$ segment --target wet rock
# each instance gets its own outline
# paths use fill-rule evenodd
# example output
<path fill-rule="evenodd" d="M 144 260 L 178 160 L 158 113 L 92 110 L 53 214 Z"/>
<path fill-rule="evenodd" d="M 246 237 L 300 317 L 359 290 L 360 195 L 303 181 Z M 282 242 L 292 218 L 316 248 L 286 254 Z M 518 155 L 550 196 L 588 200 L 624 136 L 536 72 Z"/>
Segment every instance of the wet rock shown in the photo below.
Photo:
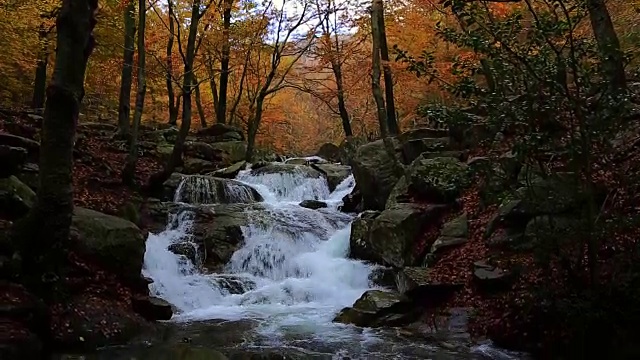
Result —
<path fill-rule="evenodd" d="M 421 156 L 412 163 L 409 167 L 409 177 L 407 180 L 409 190 L 422 197 L 434 201 L 446 203 L 454 201 L 465 187 L 469 185 L 470 178 L 466 164 L 462 163 L 458 159 L 447 157 L 443 157 L 428 159 Z"/>
<path fill-rule="evenodd" d="M 243 294 L 256 288 L 256 283 L 249 279 L 241 276 L 224 274 L 217 274 L 219 275 L 212 276 L 211 280 L 216 286 L 229 294 Z"/>
<path fill-rule="evenodd" d="M 431 252 L 434 253 L 442 249 L 458 246 L 468 242 L 468 215 L 465 213 L 451 221 L 444 224 L 439 236 L 433 244 L 431 248 Z"/>
<path fill-rule="evenodd" d="M 377 261 L 378 257 L 371 247 L 369 241 L 370 230 L 375 218 L 380 215 L 379 211 L 368 210 L 361 213 L 353 222 L 351 226 L 350 241 L 350 251 L 349 258 L 368 261 Z"/>
<path fill-rule="evenodd" d="M 329 161 L 331 161 L 335 162 L 340 161 L 340 149 L 337 145 L 330 143 L 324 143 L 319 149 L 316 154 L 316 156 L 318 156 Z"/>
<path fill-rule="evenodd" d="M 186 258 L 191 261 L 191 263 L 197 266 L 198 264 L 197 258 L 198 250 L 197 244 L 190 242 L 180 242 L 178 243 L 174 243 L 170 245 L 167 249 L 176 255 L 180 255 Z"/>
<path fill-rule="evenodd" d="M 364 209 L 383 210 L 390 193 L 400 177 L 396 172 L 394 160 L 388 152 L 382 140 L 378 140 L 358 147 L 352 158 L 351 163 L 353 173 L 355 180 L 358 185 L 363 198 Z M 395 148 L 398 146 L 397 141 L 393 140 Z M 393 155 L 398 157 L 397 150 L 393 150 L 396 151 Z"/>
<path fill-rule="evenodd" d="M 339 210 L 348 213 L 359 213 L 363 211 L 362 194 L 361 194 L 357 184 L 350 194 L 345 195 L 342 199 L 343 204 L 339 208 Z"/>
<path fill-rule="evenodd" d="M 0 216 L 12 220 L 18 219 L 27 214 L 27 213 L 35 203 L 36 199 L 36 193 L 15 176 L 11 176 L 6 178 L 0 178 Z"/>
<path fill-rule="evenodd" d="M 246 169 L 248 163 L 246 161 L 242 160 L 228 167 L 213 172 L 207 175 L 216 177 L 233 179 L 237 176 L 240 171 Z"/>
<path fill-rule="evenodd" d="M 351 173 L 351 169 L 349 166 L 336 164 L 326 163 L 321 163 L 317 164 L 313 164 L 312 167 L 317 170 L 321 173 L 327 178 L 327 182 L 329 186 L 329 190 L 331 191 L 335 190 L 338 185 L 348 177 Z"/>
<path fill-rule="evenodd" d="M 26 149 L 28 153 L 27 161 L 34 163 L 39 163 L 39 156 L 40 144 L 36 141 L 26 138 L 10 134 L 4 132 L 0 132 L 0 145 L 4 145 L 6 146 Z"/>
<path fill-rule="evenodd" d="M 73 236 L 75 250 L 88 257 L 94 259 L 106 268 L 112 271 L 121 278 L 131 283 L 135 283 L 141 271 L 145 250 L 145 237 L 141 230 L 134 224 L 124 219 L 76 206 L 73 215 L 72 226 L 77 236 Z"/>
<path fill-rule="evenodd" d="M 397 290 L 395 280 L 395 272 L 392 268 L 384 267 L 377 267 L 373 269 L 369 277 L 370 283 L 374 286 L 380 286 L 389 289 L 393 290 Z"/>
<path fill-rule="evenodd" d="M 160 360 L 228 360 L 227 356 L 216 350 L 203 346 L 194 346 L 190 344 L 179 343 L 158 348 L 154 348 L 146 352 L 142 358 Z"/>
<path fill-rule="evenodd" d="M 0 145 L 0 166 L 0 178 L 4 178 L 8 177 L 12 175 L 16 175 L 25 162 L 26 162 L 28 153 L 27 150 L 23 148 L 13 147 L 6 145 Z"/>
<path fill-rule="evenodd" d="M 368 290 L 351 307 L 343 308 L 333 320 L 337 322 L 365 327 L 396 326 L 410 322 L 412 308 L 406 298 L 400 294 L 393 292 L 377 290 Z"/>
<path fill-rule="evenodd" d="M 137 295 L 132 298 L 132 304 L 133 310 L 144 318 L 150 321 L 165 320 L 171 319 L 173 312 L 171 304 L 162 299 L 156 297 Z"/>
<path fill-rule="evenodd" d="M 114 125 L 109 123 L 97 122 L 85 122 L 78 124 L 78 132 L 99 132 L 114 133 L 118 128 Z"/>
<path fill-rule="evenodd" d="M 310 209 L 315 210 L 322 208 L 326 208 L 327 204 L 324 202 L 316 200 L 303 200 L 299 205 L 299 206 Z"/>
<path fill-rule="evenodd" d="M 366 246 L 374 256 L 372 260 L 380 264 L 398 267 L 410 266 L 417 262 L 415 247 L 416 241 L 421 234 L 424 224 L 438 217 L 447 207 L 443 205 L 430 205 L 423 207 L 418 206 L 414 204 L 399 204 L 389 209 L 384 210 L 380 215 L 375 218 L 371 226 Z"/>
<path fill-rule="evenodd" d="M 434 302 L 444 301 L 456 291 L 462 288 L 465 285 L 461 283 L 444 283 L 434 280 L 431 275 L 431 269 L 422 267 L 406 267 L 397 271 L 396 278 L 396 284 L 399 292 L 413 299 L 427 299 Z"/>
<path fill-rule="evenodd" d="M 303 349 L 287 348 L 277 348 L 273 349 L 263 348 L 259 350 L 236 350 L 230 351 L 228 356 L 230 360 L 308 360 L 330 360 L 334 358 L 332 355 L 319 353 Z"/>
<path fill-rule="evenodd" d="M 367 143 L 367 141 L 365 138 L 355 137 L 351 136 L 346 138 L 339 146 L 339 158 L 340 156 L 339 162 L 346 165 L 352 165 L 353 160 L 356 155 L 358 147 L 359 147 Z"/>
<path fill-rule="evenodd" d="M 491 249 L 514 249 L 520 244 L 524 243 L 524 232 L 520 230 L 511 228 L 505 229 L 499 229 L 493 232 L 486 241 L 487 246 Z"/>

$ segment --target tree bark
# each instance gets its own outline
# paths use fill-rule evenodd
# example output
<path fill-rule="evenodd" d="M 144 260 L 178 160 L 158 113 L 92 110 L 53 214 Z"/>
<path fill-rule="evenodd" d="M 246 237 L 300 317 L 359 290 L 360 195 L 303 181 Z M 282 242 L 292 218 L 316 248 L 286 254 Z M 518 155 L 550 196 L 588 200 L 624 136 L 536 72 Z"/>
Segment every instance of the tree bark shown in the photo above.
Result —
<path fill-rule="evenodd" d="M 195 97 L 197 109 L 200 120 L 201 126 L 203 129 L 207 127 L 206 117 L 205 114 L 201 99 L 201 96 L 199 84 L 195 74 L 194 74 L 193 78 L 193 82 L 195 89 Z"/>
<path fill-rule="evenodd" d="M 122 173 L 122 180 L 125 185 L 133 186 L 135 182 L 135 173 L 138 157 L 138 134 L 142 116 L 146 91 L 146 79 L 145 71 L 146 67 L 145 63 L 146 59 L 145 40 L 146 10 L 146 0 L 139 0 L 139 8 L 138 25 L 139 27 L 137 43 L 138 51 L 137 90 L 133 125 L 129 143 L 129 152 Z"/>
<path fill-rule="evenodd" d="M 342 126 L 345 134 L 345 137 L 349 137 L 353 135 L 349 115 L 347 110 L 345 101 L 343 79 L 341 65 L 338 60 L 334 60 L 331 64 L 332 68 L 336 81 L 337 98 L 338 102 L 338 108 L 340 116 L 342 122 Z"/>
<path fill-rule="evenodd" d="M 32 107 L 35 109 L 40 109 L 44 108 L 46 97 L 46 91 L 47 71 L 49 51 L 48 52 L 49 44 L 48 36 L 49 32 L 43 23 L 39 30 L 39 35 L 41 50 L 37 64 L 34 82 L 34 88 L 32 102 Z"/>
<path fill-rule="evenodd" d="M 395 135 L 399 134 L 399 128 L 397 123 L 393 87 L 393 77 L 391 69 L 389 65 L 389 58 L 384 18 L 384 6 L 382 0 L 374 0 L 374 9 L 377 13 L 378 31 L 378 40 L 380 48 L 380 56 L 383 68 L 385 91 L 387 128 L 390 135 Z"/>
<path fill-rule="evenodd" d="M 179 112 L 180 100 L 180 96 L 176 96 L 173 87 L 173 66 L 172 55 L 175 33 L 175 26 L 173 14 L 173 7 L 172 0 L 168 0 L 168 6 L 169 28 L 170 33 L 167 44 L 166 54 L 167 60 L 166 58 L 167 66 L 166 81 L 169 103 L 169 125 L 176 125 Z"/>
<path fill-rule="evenodd" d="M 123 66 L 122 70 L 119 100 L 118 119 L 118 135 L 124 139 L 129 135 L 130 125 L 130 108 L 132 81 L 134 50 L 134 39 L 136 30 L 135 23 L 135 4 L 134 0 L 129 0 L 127 6 L 125 7 L 124 20 L 125 29 L 124 40 Z"/>
<path fill-rule="evenodd" d="M 56 280 L 59 275 L 59 267 L 64 261 L 64 248 L 68 243 L 73 210 L 73 189 L 72 185 L 73 151 L 80 105 L 84 96 L 84 79 L 88 59 L 95 45 L 93 30 L 97 21 L 95 15 L 98 5 L 98 0 L 64 0 L 56 21 L 57 31 L 57 41 L 56 58 L 52 79 L 47 88 L 47 94 L 40 152 L 40 169 L 37 201 L 26 217 L 17 222 L 14 231 L 14 239 L 18 239 L 23 260 L 24 273 L 33 276 L 36 283 L 49 283 Z"/>
<path fill-rule="evenodd" d="M 223 25 L 223 35 L 224 41 L 222 46 L 221 67 L 218 102 L 218 106 L 216 109 L 217 122 L 223 124 L 226 122 L 228 85 L 229 77 L 230 46 L 230 31 L 231 11 L 233 0 L 224 0 Z"/>
<path fill-rule="evenodd" d="M 381 64 L 380 43 L 381 36 L 380 29 L 380 21 L 378 20 L 381 10 L 381 0 L 374 0 L 371 13 L 372 39 L 372 93 L 376 104 L 377 114 L 380 130 L 380 134 L 382 138 L 386 138 L 388 135 L 387 121 L 386 116 L 387 116 L 385 104 L 380 83 L 380 68 Z"/>
<path fill-rule="evenodd" d="M 172 153 L 163 170 L 155 174 L 150 178 L 148 186 L 151 192 L 156 192 L 169 177 L 176 167 L 182 164 L 182 157 L 185 141 L 191 126 L 192 114 L 192 100 L 191 95 L 193 87 L 193 65 L 194 61 L 198 26 L 202 14 L 200 14 L 201 0 L 194 0 L 192 6 L 191 18 L 184 61 L 183 93 L 182 98 L 183 102 L 182 111 L 182 120 L 177 139 L 174 145 Z"/>
<path fill-rule="evenodd" d="M 597 44 L 603 60 L 603 67 L 606 73 L 607 79 L 612 90 L 617 92 L 626 88 L 626 76 L 624 70 L 624 64 L 623 53 L 608 10 L 604 0 L 587 0 L 587 7 L 591 24 Z"/>

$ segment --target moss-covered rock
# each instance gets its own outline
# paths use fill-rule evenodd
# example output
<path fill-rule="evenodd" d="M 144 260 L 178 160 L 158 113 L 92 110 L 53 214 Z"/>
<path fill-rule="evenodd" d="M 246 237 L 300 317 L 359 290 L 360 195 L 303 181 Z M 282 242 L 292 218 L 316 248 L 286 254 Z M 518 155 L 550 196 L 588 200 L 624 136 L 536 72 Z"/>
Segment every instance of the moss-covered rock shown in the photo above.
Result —
<path fill-rule="evenodd" d="M 431 159 L 420 157 L 411 164 L 409 170 L 409 190 L 416 193 L 418 195 L 431 200 L 441 202 L 452 202 L 459 196 L 462 190 L 470 184 L 470 176 L 466 165 L 455 158 L 447 157 L 431 158 Z"/>
<path fill-rule="evenodd" d="M 382 264 L 396 267 L 411 266 L 417 261 L 416 244 L 424 226 L 429 221 L 438 217 L 446 207 L 442 205 L 433 205 L 426 207 L 420 207 L 413 204 L 399 204 L 394 207 L 385 210 L 376 217 L 370 227 L 370 232 L 365 245 L 372 257 L 372 261 Z"/>
<path fill-rule="evenodd" d="M 465 213 L 444 224 L 438 237 L 431 247 L 431 252 L 434 253 L 440 250 L 464 244 L 468 241 L 468 215 Z"/>
<path fill-rule="evenodd" d="M 399 179 L 401 175 L 397 171 L 394 161 L 400 161 L 401 159 L 396 148 L 393 155 L 398 159 L 393 159 L 385 147 L 383 140 L 379 140 L 360 146 L 357 150 L 351 160 L 351 164 L 355 180 L 358 185 L 363 198 L 364 208 L 374 210 L 384 210 L 389 195 Z M 393 138 L 394 148 L 398 147 L 398 142 Z"/>
<path fill-rule="evenodd" d="M 36 195 L 33 190 L 23 183 L 16 176 L 12 176 L 5 178 L 0 178 L 0 215 L 9 219 L 16 219 L 25 215 L 35 203 L 36 199 Z"/>
<path fill-rule="evenodd" d="M 350 241 L 350 258 L 368 261 L 377 261 L 379 258 L 373 251 L 370 246 L 369 237 L 371 225 L 372 225 L 374 220 L 381 213 L 378 211 L 368 210 L 360 214 L 353 222 L 351 226 Z"/>
<path fill-rule="evenodd" d="M 145 249 L 145 237 L 142 231 L 134 224 L 124 219 L 80 207 L 74 208 L 72 227 L 77 231 L 76 242 L 76 250 L 87 256 L 96 260 L 102 265 L 115 273 L 123 279 L 135 282 L 139 279 L 142 267 Z"/>
<path fill-rule="evenodd" d="M 214 150 L 224 152 L 227 163 L 226 165 L 230 165 L 245 159 L 247 148 L 247 143 L 243 141 L 227 141 L 223 142 L 218 142 L 210 144 Z"/>

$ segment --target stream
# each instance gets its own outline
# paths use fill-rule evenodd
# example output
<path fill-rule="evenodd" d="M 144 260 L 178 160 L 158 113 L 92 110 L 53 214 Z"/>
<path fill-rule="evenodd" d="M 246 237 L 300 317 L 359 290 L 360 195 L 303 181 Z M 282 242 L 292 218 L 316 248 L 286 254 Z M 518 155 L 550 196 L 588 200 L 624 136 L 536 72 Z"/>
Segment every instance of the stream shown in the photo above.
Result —
<path fill-rule="evenodd" d="M 255 188 L 263 198 L 261 210 L 249 215 L 254 221 L 241 229 L 245 239 L 241 248 L 235 252 L 220 274 L 202 273 L 190 262 L 167 250 L 168 246 L 189 236 L 193 220 L 188 210 L 170 218 L 165 231 L 148 235 L 143 274 L 153 279 L 150 289 L 151 294 L 170 302 L 177 310 L 169 322 L 175 333 L 162 344 L 102 350 L 96 359 L 160 359 L 168 343 L 178 343 L 214 349 L 232 358 L 253 359 L 252 354 L 267 359 L 478 359 L 519 359 L 518 355 L 497 349 L 489 344 L 470 344 L 453 339 L 435 342 L 419 341 L 401 336 L 396 329 L 364 329 L 332 322 L 335 315 L 343 308 L 352 305 L 365 291 L 376 288 L 370 279 L 374 266 L 348 258 L 350 227 L 355 215 L 340 212 L 341 199 L 353 190 L 355 183 L 352 174 L 330 193 L 326 179 L 307 177 L 304 172 L 284 172 L 255 175 L 249 170 L 242 170 L 235 179 Z M 297 205 L 305 199 L 321 200 L 329 206 L 316 210 L 311 210 Z M 179 185 L 175 199 L 180 200 L 190 195 L 206 197 L 207 187 L 197 188 L 198 194 L 184 194 L 185 188 Z M 247 194 L 229 188 L 228 198 L 243 200 Z M 232 281 L 242 291 L 229 291 L 228 281 Z M 186 356 L 186 359 L 215 358 Z"/>

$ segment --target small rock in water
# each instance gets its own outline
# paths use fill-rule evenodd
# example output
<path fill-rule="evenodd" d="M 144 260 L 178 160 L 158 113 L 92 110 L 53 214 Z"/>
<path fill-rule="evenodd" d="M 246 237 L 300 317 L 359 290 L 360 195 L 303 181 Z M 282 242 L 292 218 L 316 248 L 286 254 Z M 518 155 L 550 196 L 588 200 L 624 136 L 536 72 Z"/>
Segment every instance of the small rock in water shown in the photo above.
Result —
<path fill-rule="evenodd" d="M 140 295 L 132 297 L 132 305 L 135 312 L 136 312 L 146 319 L 151 321 L 160 320 L 170 320 L 173 314 L 172 306 L 166 301 L 156 297 L 150 296 L 141 296 Z"/>
<path fill-rule="evenodd" d="M 299 205 L 299 206 L 310 209 L 315 210 L 322 208 L 326 208 L 327 204 L 324 202 L 316 200 L 303 200 Z"/>

